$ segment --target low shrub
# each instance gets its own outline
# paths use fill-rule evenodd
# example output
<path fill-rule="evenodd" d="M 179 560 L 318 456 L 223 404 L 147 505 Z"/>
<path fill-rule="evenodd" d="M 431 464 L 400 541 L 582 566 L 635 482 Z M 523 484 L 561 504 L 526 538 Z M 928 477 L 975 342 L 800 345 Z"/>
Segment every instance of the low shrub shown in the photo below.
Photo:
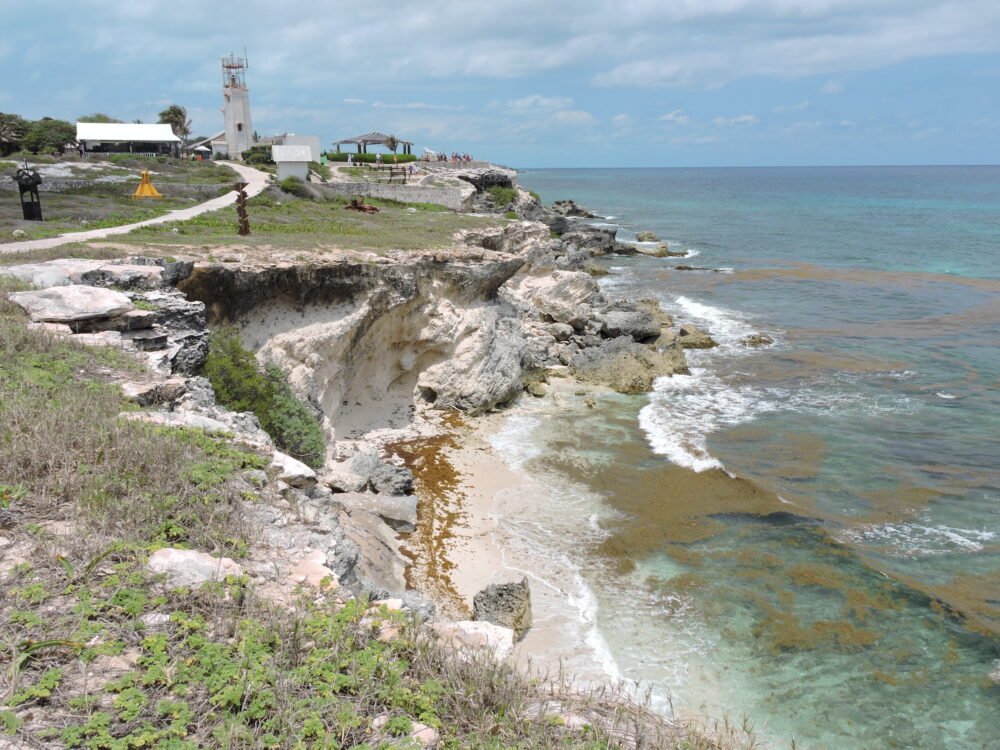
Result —
<path fill-rule="evenodd" d="M 324 180 L 329 180 L 332 175 L 330 168 L 326 164 L 322 164 L 318 162 L 309 162 L 309 169 L 318 175 Z"/>
<path fill-rule="evenodd" d="M 376 154 L 366 153 L 361 154 L 353 153 L 353 161 L 357 163 L 376 163 Z M 338 153 L 334 152 L 325 154 L 329 162 L 336 162 L 343 163 L 348 161 L 349 154 L 345 152 Z M 397 154 L 396 159 L 398 163 L 407 163 L 417 161 L 416 155 L 410 154 Z M 393 163 L 393 154 L 382 154 L 382 163 L 389 164 Z"/>
<path fill-rule="evenodd" d="M 204 368 L 204 374 L 212 384 L 219 402 L 236 411 L 249 411 L 255 414 L 276 445 L 288 454 L 314 468 L 322 466 L 325 455 L 323 433 L 319 422 L 308 406 L 295 396 L 281 370 L 272 364 L 261 369 L 252 353 L 244 348 L 235 329 L 227 328 L 215 332 L 211 339 L 210 352 Z"/>
<path fill-rule="evenodd" d="M 312 196 L 304 181 L 300 178 L 295 176 L 290 176 L 279 182 L 279 187 L 285 192 L 300 198 L 310 199 Z"/>
<path fill-rule="evenodd" d="M 253 146 L 242 153 L 244 163 L 251 165 L 272 165 L 276 162 L 273 161 L 271 147 L 263 145 Z"/>
<path fill-rule="evenodd" d="M 501 207 L 509 206 L 517 200 L 517 190 L 514 188 L 507 188 L 499 186 L 492 186 L 486 190 L 493 198 L 496 204 Z"/>

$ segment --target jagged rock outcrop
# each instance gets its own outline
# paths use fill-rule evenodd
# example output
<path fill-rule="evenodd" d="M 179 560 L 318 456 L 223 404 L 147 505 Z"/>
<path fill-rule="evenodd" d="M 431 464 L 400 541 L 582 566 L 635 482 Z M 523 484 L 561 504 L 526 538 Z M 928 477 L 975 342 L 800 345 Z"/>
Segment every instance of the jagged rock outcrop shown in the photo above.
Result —
<path fill-rule="evenodd" d="M 475 595 L 473 620 L 489 622 L 513 630 L 517 639 L 521 639 L 532 624 L 531 594 L 526 576 L 519 582 L 492 584 Z"/>
<path fill-rule="evenodd" d="M 654 341 L 661 335 L 661 324 L 649 309 L 632 302 L 618 301 L 598 310 L 595 315 L 595 319 L 601 323 L 601 332 L 604 337 L 615 338 L 622 336 L 627 336 L 640 343 L 649 343 Z"/>
<path fill-rule="evenodd" d="M 489 167 L 485 168 L 475 168 L 452 170 L 450 176 L 472 184 L 480 193 L 492 187 L 513 188 L 516 178 L 516 172 L 496 167 Z"/>
<path fill-rule="evenodd" d="M 551 207 L 551 211 L 558 216 L 593 219 L 599 217 L 570 199 L 571 200 L 560 200 L 554 201 Z"/>
<path fill-rule="evenodd" d="M 696 326 L 689 324 L 681 324 L 679 331 L 679 337 L 680 345 L 686 349 L 705 349 L 717 347 L 718 343 L 713 339 L 709 333 Z"/>
<path fill-rule="evenodd" d="M 756 333 L 748 336 L 741 340 L 741 342 L 744 346 L 751 347 L 772 346 L 775 340 L 769 335 L 765 333 Z"/>
<path fill-rule="evenodd" d="M 657 377 L 686 373 L 687 367 L 683 353 L 677 343 L 662 350 L 621 337 L 604 341 L 598 346 L 580 350 L 571 358 L 570 367 L 573 375 L 580 381 L 609 387 L 617 392 L 625 394 L 638 394 L 650 392 Z"/>

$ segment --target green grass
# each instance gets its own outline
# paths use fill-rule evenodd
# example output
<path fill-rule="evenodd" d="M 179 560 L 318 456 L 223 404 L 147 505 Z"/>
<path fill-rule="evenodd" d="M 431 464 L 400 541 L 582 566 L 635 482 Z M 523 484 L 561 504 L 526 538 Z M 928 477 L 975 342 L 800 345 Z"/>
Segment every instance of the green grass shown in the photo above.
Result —
<path fill-rule="evenodd" d="M 188 221 L 141 228 L 121 237 L 115 241 L 148 246 L 194 245 L 206 247 L 236 243 L 253 246 L 264 245 L 290 249 L 331 249 L 383 251 L 394 249 L 417 250 L 452 245 L 454 232 L 464 229 L 480 228 L 497 223 L 494 219 L 458 214 L 434 204 L 410 204 L 366 197 L 365 202 L 381 209 L 379 213 L 366 214 L 345 210 L 346 199 L 330 194 L 328 200 L 305 200 L 285 195 L 277 198 L 266 192 L 248 202 L 251 236 L 237 237 L 235 209 L 225 209 L 201 215 Z"/>
<path fill-rule="evenodd" d="M 142 370 L 135 359 L 113 347 L 87 347 L 28 328 L 19 308 L 5 301 L 7 292 L 22 285 L 0 276 L 0 427 L 0 486 L 17 489 L 32 501 L 30 506 L 17 503 L 10 509 L 26 524 L 56 519 L 76 518 L 81 526 L 81 548 L 105 536 L 128 544 L 181 543 L 234 552 L 245 547 L 245 531 L 235 512 L 236 493 L 227 486 L 228 478 L 247 468 L 261 468 L 269 463 L 259 455 L 232 450 L 228 442 L 188 430 L 168 429 L 120 419 L 119 414 L 128 407 L 111 377 L 136 377 Z"/>
<path fill-rule="evenodd" d="M 144 159 L 127 155 L 113 155 L 115 167 L 98 170 L 84 169 L 77 165 L 99 161 L 68 160 L 72 173 L 71 180 L 90 180 L 90 184 L 59 192 L 42 192 L 40 196 L 44 222 L 23 221 L 17 192 L 0 192 L 0 243 L 18 241 L 12 236 L 15 230 L 24 231 L 26 240 L 47 238 L 70 232 L 112 227 L 153 218 L 175 209 L 186 208 L 227 192 L 238 178 L 231 169 L 206 162 L 192 162 L 181 160 Z M 152 170 L 151 181 L 162 195 L 163 199 L 133 199 L 132 195 L 138 182 L 140 169 Z M 4 161 L 0 166 L 0 180 L 9 180 L 19 164 Z M 98 182 L 97 177 L 129 175 L 132 179 L 123 183 Z M 206 186 L 195 195 L 174 186 Z M 38 164 L 39 159 L 32 159 L 29 163 Z"/>

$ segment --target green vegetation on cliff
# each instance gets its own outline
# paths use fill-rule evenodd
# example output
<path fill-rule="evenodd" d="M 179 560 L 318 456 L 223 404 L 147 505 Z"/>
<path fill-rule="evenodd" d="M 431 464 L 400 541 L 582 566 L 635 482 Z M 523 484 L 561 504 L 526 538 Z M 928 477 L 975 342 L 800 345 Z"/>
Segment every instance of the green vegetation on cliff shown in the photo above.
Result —
<path fill-rule="evenodd" d="M 261 369 L 252 353 L 244 348 L 235 329 L 227 328 L 215 332 L 211 338 L 210 352 L 204 368 L 204 374 L 211 382 L 219 402 L 232 410 L 253 412 L 280 449 L 315 469 L 323 465 L 325 454 L 323 432 L 316 415 L 295 396 L 281 370 L 272 364 Z"/>

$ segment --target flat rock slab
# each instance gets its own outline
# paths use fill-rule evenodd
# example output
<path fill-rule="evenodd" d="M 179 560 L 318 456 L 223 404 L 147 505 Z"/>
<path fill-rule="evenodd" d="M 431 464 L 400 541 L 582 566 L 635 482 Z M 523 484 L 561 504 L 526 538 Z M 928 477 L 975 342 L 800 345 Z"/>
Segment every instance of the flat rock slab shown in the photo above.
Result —
<path fill-rule="evenodd" d="M 139 421 L 159 425 L 200 429 L 210 432 L 231 432 L 231 428 L 223 422 L 204 416 L 190 412 L 183 411 L 169 412 L 159 412 L 155 411 L 125 412 L 119 416 L 132 421 Z"/>
<path fill-rule="evenodd" d="M 59 286 L 41 290 L 10 293 L 9 299 L 26 310 L 34 322 L 71 323 L 81 321 L 116 317 L 134 309 L 132 301 L 125 294 L 104 288 L 85 286 Z"/>
<path fill-rule="evenodd" d="M 101 283 L 132 288 L 155 289 L 163 283 L 163 267 L 158 265 L 144 265 L 125 263 L 110 263 L 105 260 L 79 259 L 57 259 L 40 263 L 24 264 L 7 267 L 2 271 L 6 275 L 13 276 L 42 289 L 60 286 Z"/>
<path fill-rule="evenodd" d="M 172 548 L 166 548 L 155 551 L 146 565 L 153 573 L 165 573 L 172 585 L 179 586 L 198 586 L 209 581 L 222 580 L 229 576 L 237 576 L 243 573 L 242 567 L 229 558 L 217 558 L 202 552 Z"/>

